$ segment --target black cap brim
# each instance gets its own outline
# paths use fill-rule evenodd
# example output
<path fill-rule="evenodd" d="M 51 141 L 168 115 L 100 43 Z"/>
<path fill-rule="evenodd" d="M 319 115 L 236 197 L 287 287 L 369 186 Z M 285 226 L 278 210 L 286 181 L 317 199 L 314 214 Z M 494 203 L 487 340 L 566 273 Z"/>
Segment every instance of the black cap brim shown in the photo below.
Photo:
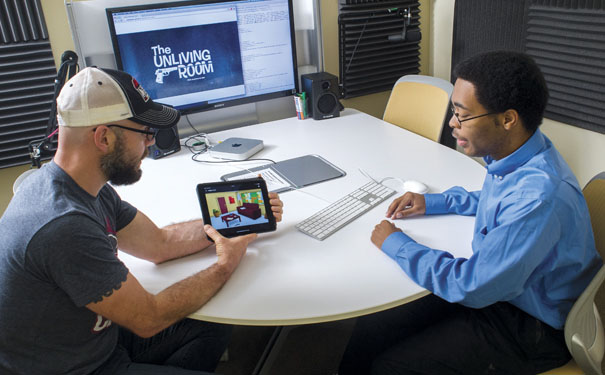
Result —
<path fill-rule="evenodd" d="M 141 124 L 152 128 L 163 129 L 172 127 L 177 124 L 180 118 L 180 112 L 170 106 L 154 102 L 136 79 L 126 72 L 110 69 L 101 69 L 113 78 L 120 87 L 124 93 L 133 116 L 128 119 Z"/>
<path fill-rule="evenodd" d="M 180 112 L 177 110 L 169 106 L 154 102 L 153 107 L 141 113 L 134 115 L 130 120 L 149 127 L 161 129 L 175 126 L 178 122 L 180 118 Z"/>

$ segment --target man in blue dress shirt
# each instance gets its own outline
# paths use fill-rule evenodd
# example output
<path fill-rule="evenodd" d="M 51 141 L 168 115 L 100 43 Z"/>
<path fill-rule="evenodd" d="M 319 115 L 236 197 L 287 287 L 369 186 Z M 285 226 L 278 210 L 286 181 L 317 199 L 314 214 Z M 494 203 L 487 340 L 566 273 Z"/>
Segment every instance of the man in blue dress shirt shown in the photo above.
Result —
<path fill-rule="evenodd" d="M 596 273 L 602 262 L 596 250 L 587 207 L 576 178 L 551 142 L 539 129 L 548 97 L 548 91 L 542 74 L 532 58 L 520 53 L 501 51 L 482 54 L 464 61 L 455 70 L 456 81 L 452 97 L 450 126 L 459 146 L 467 155 L 484 157 L 487 174 L 481 191 L 469 192 L 460 187 L 454 187 L 440 194 L 422 195 L 408 192 L 394 201 L 387 210 L 387 218 L 399 219 L 415 215 L 455 214 L 476 216 L 471 258 L 456 258 L 447 251 L 429 248 L 416 242 L 390 221 L 385 220 L 376 226 L 371 237 L 373 243 L 401 266 L 409 277 L 433 294 L 406 305 L 359 319 L 341 364 L 339 374 L 536 374 L 564 364 L 571 358 L 564 341 L 563 329 L 566 317 L 575 301 Z"/>

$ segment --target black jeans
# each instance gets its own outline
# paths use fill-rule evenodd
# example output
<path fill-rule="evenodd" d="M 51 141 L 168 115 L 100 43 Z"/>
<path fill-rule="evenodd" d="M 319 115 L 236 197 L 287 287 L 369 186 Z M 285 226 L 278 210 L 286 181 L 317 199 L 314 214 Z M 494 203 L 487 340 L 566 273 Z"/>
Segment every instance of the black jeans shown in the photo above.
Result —
<path fill-rule="evenodd" d="M 418 300 L 389 310 L 358 318 L 355 328 L 340 365 L 339 375 L 368 374 L 378 375 L 405 374 L 436 374 L 440 375 L 455 374 L 513 374 L 518 375 L 539 373 L 566 364 L 571 358 L 565 343 L 563 331 L 555 329 L 508 303 L 502 302 L 480 309 L 474 309 L 450 303 L 434 295 L 429 295 Z"/>
<path fill-rule="evenodd" d="M 127 330 L 120 327 L 120 335 L 118 345 L 109 360 L 93 374 L 97 375 L 110 375 L 156 374 L 195 375 L 208 374 L 215 369 L 221 356 L 225 350 L 229 342 L 232 326 L 187 319 L 184 319 L 154 336 L 146 339 L 140 337 Z"/>

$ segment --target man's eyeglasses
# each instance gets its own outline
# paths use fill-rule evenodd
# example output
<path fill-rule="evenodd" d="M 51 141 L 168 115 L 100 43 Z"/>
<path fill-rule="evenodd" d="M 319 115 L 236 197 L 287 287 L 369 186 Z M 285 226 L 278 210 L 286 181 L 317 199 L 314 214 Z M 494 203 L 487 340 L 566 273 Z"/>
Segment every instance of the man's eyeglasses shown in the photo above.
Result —
<path fill-rule="evenodd" d="M 499 112 L 491 112 L 467 118 L 461 120 L 458 113 L 457 113 L 455 108 L 452 103 L 451 105 L 450 103 L 450 110 L 452 114 L 456 119 L 457 120 L 459 125 L 460 125 L 464 122 L 479 118 L 490 115 L 496 114 Z"/>
<path fill-rule="evenodd" d="M 139 133 L 144 134 L 147 141 L 151 141 L 155 139 L 156 136 L 158 131 L 157 129 L 151 130 L 149 130 L 153 128 L 147 127 L 143 130 L 133 128 L 115 124 L 105 125 L 108 127 L 116 127 L 127 130 Z M 92 130 L 94 131 L 97 129 L 95 128 Z"/>

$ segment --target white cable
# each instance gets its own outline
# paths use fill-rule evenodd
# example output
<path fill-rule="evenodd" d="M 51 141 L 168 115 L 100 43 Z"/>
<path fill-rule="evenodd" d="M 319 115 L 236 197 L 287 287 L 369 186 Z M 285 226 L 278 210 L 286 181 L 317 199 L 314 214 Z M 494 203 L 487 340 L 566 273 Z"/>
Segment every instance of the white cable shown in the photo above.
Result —
<path fill-rule="evenodd" d="M 241 167 L 238 165 L 231 165 L 231 166 L 241 170 L 244 170 L 252 174 L 256 173 L 256 171 L 252 171 L 249 169 L 245 167 Z M 214 158 L 223 160 L 227 160 L 228 159 L 224 159 L 213 157 Z M 253 161 L 252 159 L 251 161 Z"/>
<path fill-rule="evenodd" d="M 384 181 L 392 180 L 396 180 L 396 181 L 400 182 L 402 188 L 402 190 L 405 182 L 401 178 L 391 177 L 386 177 L 379 181 L 380 184 L 383 184 Z"/>
<path fill-rule="evenodd" d="M 368 178 L 377 183 L 381 183 L 375 179 L 368 173 L 364 170 L 360 168 L 358 168 L 359 172 L 364 176 Z"/>
<path fill-rule="evenodd" d="M 385 181 L 391 180 L 395 180 L 400 182 L 403 189 L 404 182 L 405 181 L 400 178 L 392 177 L 386 177 L 378 181 L 372 177 L 369 173 L 364 170 L 360 168 L 357 170 L 359 170 L 361 174 L 375 182 L 382 185 Z"/>
<path fill-rule="evenodd" d="M 295 191 L 306 194 L 310 196 L 325 202 L 329 204 L 334 203 L 330 201 L 314 194 L 310 193 L 306 191 L 300 190 L 299 188 L 293 187 L 294 191 Z"/>

